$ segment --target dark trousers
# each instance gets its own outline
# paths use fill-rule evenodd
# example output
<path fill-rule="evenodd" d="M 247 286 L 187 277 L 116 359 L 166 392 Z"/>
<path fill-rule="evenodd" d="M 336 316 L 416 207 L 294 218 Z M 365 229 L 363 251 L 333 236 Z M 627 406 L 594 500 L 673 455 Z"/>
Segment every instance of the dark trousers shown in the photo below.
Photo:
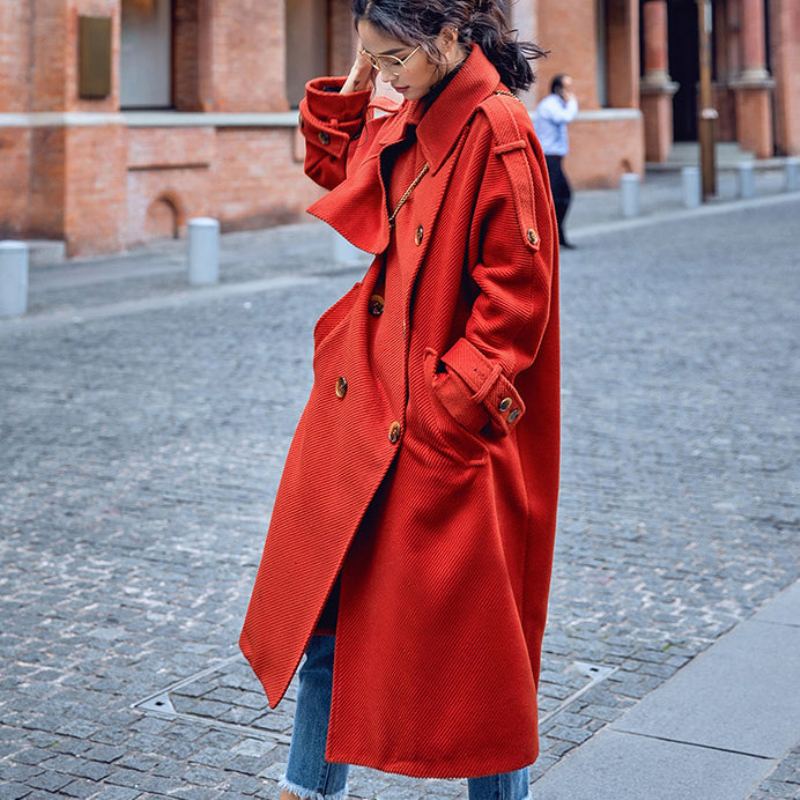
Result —
<path fill-rule="evenodd" d="M 572 197 L 572 191 L 568 180 L 562 169 L 562 162 L 563 156 L 557 155 L 545 155 L 555 207 L 558 225 L 559 240 L 562 244 L 565 240 L 563 225 Z"/>

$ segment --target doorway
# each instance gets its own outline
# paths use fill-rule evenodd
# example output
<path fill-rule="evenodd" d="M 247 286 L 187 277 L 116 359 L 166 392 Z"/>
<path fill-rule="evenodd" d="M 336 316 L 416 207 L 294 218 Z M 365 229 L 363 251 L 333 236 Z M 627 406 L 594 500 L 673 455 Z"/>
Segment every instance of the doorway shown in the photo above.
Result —
<path fill-rule="evenodd" d="M 699 75 L 699 39 L 697 6 L 695 0 L 671 0 L 668 4 L 668 51 L 670 77 L 680 85 L 673 98 L 673 141 L 697 141 L 698 137 L 697 104 Z"/>

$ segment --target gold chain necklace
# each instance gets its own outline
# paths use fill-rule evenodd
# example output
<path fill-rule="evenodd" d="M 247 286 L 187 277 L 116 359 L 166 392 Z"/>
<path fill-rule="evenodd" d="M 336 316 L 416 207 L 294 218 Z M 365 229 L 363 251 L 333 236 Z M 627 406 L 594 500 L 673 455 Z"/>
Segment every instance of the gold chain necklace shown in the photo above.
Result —
<path fill-rule="evenodd" d="M 412 182 L 401 197 L 389 218 L 389 226 L 393 228 L 395 217 L 400 209 L 407 200 L 414 189 L 424 175 L 429 169 L 429 164 L 426 162 L 419 173 Z"/>

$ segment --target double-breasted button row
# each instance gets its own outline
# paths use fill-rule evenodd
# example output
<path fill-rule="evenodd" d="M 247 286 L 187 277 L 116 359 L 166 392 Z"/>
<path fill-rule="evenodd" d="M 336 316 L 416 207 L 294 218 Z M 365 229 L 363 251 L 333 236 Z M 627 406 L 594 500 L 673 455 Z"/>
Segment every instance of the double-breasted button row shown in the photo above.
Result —
<path fill-rule="evenodd" d="M 499 410 L 504 413 L 510 409 L 513 403 L 513 399 L 510 397 L 504 397 L 498 405 Z M 514 408 L 509 411 L 507 419 L 509 423 L 513 423 L 518 417 L 520 413 L 520 408 Z"/>
<path fill-rule="evenodd" d="M 422 244 L 424 233 L 424 229 L 422 224 L 419 224 L 416 230 L 415 235 L 415 242 L 418 246 Z"/>
<path fill-rule="evenodd" d="M 335 390 L 336 396 L 341 399 L 345 397 L 347 390 L 348 386 L 348 382 L 344 376 L 338 376 L 336 380 L 335 386 Z"/>
<path fill-rule="evenodd" d="M 384 305 L 384 298 L 378 294 L 371 295 L 368 308 L 370 313 L 374 316 L 378 316 L 383 313 Z"/>
<path fill-rule="evenodd" d="M 400 438 L 401 429 L 401 425 L 399 421 L 394 420 L 389 427 L 388 436 L 391 443 L 395 444 Z"/>

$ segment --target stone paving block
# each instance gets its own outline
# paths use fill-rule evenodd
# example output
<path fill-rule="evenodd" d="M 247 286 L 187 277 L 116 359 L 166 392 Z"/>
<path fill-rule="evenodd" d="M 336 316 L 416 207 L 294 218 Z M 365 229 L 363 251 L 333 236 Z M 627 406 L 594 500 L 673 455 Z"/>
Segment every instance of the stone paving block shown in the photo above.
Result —
<path fill-rule="evenodd" d="M 76 798 L 79 800 L 84 800 L 90 797 L 98 791 L 98 783 L 94 781 L 81 778 L 72 781 L 60 789 L 60 793 L 69 797 Z"/>
<path fill-rule="evenodd" d="M 11 782 L 5 782 L 0 784 L 0 800 L 19 800 L 19 799 L 30 795 L 33 790 L 31 787 L 23 784 Z"/>
<path fill-rule="evenodd" d="M 142 795 L 137 789 L 131 789 L 123 787 L 105 785 L 101 788 L 97 795 L 93 796 L 92 800 L 135 800 Z"/>
<path fill-rule="evenodd" d="M 27 779 L 27 785 L 37 789 L 54 793 L 74 780 L 74 776 L 53 771 L 47 771 Z"/>

